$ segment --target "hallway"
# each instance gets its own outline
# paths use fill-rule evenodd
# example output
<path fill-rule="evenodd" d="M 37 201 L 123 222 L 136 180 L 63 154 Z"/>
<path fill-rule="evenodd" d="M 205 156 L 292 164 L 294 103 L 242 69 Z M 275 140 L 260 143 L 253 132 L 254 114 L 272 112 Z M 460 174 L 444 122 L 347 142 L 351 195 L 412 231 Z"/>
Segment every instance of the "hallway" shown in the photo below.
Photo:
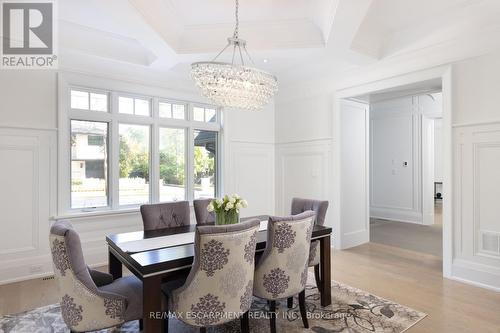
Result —
<path fill-rule="evenodd" d="M 370 241 L 374 243 L 382 244 L 422 253 L 433 255 L 438 257 L 442 257 L 442 201 L 438 200 L 435 204 L 435 225 L 422 225 L 410 223 L 384 220 L 372 218 L 370 222 Z"/>

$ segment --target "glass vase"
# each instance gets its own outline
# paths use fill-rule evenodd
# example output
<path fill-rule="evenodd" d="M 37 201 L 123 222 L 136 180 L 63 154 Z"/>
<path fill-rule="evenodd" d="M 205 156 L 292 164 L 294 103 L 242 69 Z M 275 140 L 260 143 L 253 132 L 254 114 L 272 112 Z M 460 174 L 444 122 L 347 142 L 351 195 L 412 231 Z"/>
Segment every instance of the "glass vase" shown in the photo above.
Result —
<path fill-rule="evenodd" d="M 231 211 L 226 211 L 218 213 L 216 213 L 216 224 L 219 225 L 223 225 L 234 224 L 239 223 L 239 213 L 235 210 L 229 210 Z"/>

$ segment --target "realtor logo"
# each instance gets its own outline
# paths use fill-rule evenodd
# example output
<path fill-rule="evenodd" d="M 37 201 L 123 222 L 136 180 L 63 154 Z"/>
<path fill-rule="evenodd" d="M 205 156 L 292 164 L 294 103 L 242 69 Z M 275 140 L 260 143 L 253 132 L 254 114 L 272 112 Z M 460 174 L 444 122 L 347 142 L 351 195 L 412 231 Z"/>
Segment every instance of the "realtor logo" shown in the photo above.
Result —
<path fill-rule="evenodd" d="M 46 68 L 55 68 L 57 63 L 57 57 L 54 51 L 54 4 L 52 1 L 36 2 L 13 1 L 2 1 L 1 5 L 2 9 L 2 55 L 1 68 L 27 69 Z"/>

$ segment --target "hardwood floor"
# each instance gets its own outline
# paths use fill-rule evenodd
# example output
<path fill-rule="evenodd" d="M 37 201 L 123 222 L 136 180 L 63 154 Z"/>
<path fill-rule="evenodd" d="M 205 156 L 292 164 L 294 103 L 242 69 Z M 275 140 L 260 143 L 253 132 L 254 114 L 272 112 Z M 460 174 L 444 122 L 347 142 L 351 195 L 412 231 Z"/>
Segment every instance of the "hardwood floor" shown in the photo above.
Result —
<path fill-rule="evenodd" d="M 364 290 L 379 296 L 414 308 L 429 314 L 426 318 L 407 331 L 411 333 L 426 332 L 444 332 L 457 333 L 461 332 L 480 333 L 500 333 L 500 293 L 464 284 L 443 278 L 441 271 L 442 261 L 439 257 L 374 243 L 369 243 L 348 250 L 340 251 L 333 251 L 332 261 L 333 279 Z"/>
<path fill-rule="evenodd" d="M 369 243 L 358 247 L 342 251 L 332 251 L 333 279 L 427 313 L 429 316 L 407 331 L 411 333 L 445 332 L 456 333 L 466 332 L 475 333 L 500 333 L 500 293 L 441 278 L 441 258 L 375 243 Z M 44 281 L 40 279 L 0 286 L 0 314 L 14 313 L 57 302 L 55 280 Z"/>

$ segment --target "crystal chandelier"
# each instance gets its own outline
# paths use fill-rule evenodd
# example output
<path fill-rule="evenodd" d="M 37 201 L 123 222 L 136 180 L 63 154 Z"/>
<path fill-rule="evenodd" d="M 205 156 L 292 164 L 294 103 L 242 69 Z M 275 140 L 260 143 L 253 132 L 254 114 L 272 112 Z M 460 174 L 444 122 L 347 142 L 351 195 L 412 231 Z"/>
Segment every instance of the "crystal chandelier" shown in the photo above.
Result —
<path fill-rule="evenodd" d="M 236 23 L 233 37 L 229 38 L 226 46 L 217 55 L 212 61 L 202 62 L 196 62 L 191 65 L 191 76 L 203 95 L 217 105 L 225 107 L 248 110 L 261 110 L 269 101 L 277 91 L 278 87 L 277 82 L 277 78 L 268 72 L 251 67 L 245 65 L 242 49 L 252 64 L 254 63 L 246 48 L 246 41 L 239 38 L 238 34 L 239 26 L 238 10 L 240 1 L 236 0 L 236 12 L 235 10 Z M 233 50 L 231 63 L 217 62 L 217 58 L 231 46 Z M 235 65 L 235 55 L 237 59 L 239 54 L 240 63 Z"/>

